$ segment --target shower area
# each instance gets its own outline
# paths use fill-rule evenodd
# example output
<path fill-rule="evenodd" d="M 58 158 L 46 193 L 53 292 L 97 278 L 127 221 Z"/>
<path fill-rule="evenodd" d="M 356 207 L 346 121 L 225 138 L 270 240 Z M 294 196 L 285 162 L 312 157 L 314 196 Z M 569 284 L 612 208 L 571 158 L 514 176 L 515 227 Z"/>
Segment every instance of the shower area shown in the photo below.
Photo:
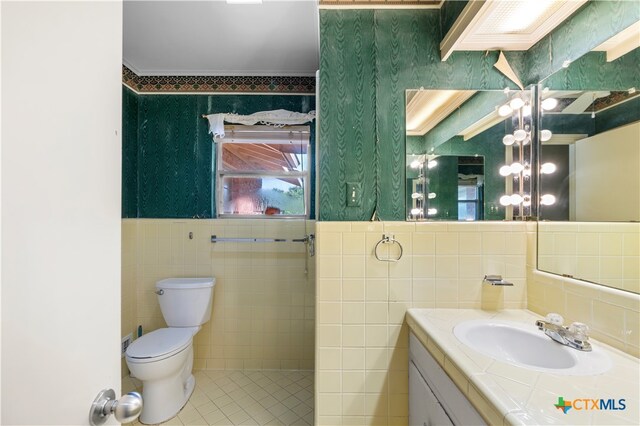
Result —
<path fill-rule="evenodd" d="M 308 113 L 316 103 L 313 95 L 252 95 L 142 94 L 123 86 L 122 341 L 166 326 L 154 290 L 156 281 L 171 277 L 216 277 L 211 319 L 194 338 L 194 372 L 196 387 L 187 405 L 169 424 L 203 424 L 220 425 L 243 424 L 313 424 L 314 410 L 315 294 L 314 222 L 312 213 L 313 183 L 314 122 L 305 124 L 306 134 L 299 133 L 293 138 L 282 130 L 271 135 L 275 143 L 257 144 L 263 129 L 259 126 L 225 125 L 226 134 L 212 139 L 207 113 L 226 113 L 251 114 L 257 111 L 284 109 Z M 123 358 L 122 367 L 123 392 L 140 388 L 140 382 L 130 376 Z M 265 176 L 254 176 L 257 169 Z"/>

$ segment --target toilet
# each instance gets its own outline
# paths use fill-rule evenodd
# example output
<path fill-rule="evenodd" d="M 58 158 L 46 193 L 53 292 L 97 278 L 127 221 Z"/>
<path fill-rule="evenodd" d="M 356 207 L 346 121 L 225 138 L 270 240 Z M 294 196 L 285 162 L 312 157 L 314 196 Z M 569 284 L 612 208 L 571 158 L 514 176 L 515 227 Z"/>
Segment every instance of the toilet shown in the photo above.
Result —
<path fill-rule="evenodd" d="M 170 278 L 156 282 L 156 292 L 162 313 L 168 327 L 155 330 L 138 338 L 126 349 L 126 361 L 132 376 L 143 382 L 143 409 L 139 419 L 143 424 L 155 424 L 163 422 L 175 416 L 187 402 L 195 386 L 195 379 L 192 374 L 193 360 L 193 337 L 210 318 L 211 314 L 215 278 Z"/>

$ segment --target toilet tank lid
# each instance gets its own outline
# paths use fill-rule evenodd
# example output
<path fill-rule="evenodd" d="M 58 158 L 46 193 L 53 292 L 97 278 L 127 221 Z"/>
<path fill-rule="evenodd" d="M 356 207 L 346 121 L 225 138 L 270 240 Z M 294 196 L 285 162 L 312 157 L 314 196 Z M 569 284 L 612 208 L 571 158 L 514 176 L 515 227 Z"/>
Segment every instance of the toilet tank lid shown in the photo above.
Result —
<path fill-rule="evenodd" d="M 170 278 L 159 281 L 156 284 L 156 288 L 163 289 L 191 289 L 206 288 L 213 287 L 215 283 L 215 278 L 209 277 L 203 278 Z"/>

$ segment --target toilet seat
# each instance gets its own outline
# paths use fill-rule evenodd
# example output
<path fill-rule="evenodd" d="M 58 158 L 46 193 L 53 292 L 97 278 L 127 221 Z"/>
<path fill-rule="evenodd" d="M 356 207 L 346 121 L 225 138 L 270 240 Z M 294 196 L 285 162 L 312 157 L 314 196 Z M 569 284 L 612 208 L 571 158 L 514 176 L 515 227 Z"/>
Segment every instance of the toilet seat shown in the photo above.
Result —
<path fill-rule="evenodd" d="M 129 360 L 136 363 L 142 363 L 159 361 L 168 358 L 185 349 L 192 343 L 193 331 L 191 328 L 175 328 L 169 327 L 156 330 L 142 336 L 136 340 L 127 348 L 126 355 Z"/>

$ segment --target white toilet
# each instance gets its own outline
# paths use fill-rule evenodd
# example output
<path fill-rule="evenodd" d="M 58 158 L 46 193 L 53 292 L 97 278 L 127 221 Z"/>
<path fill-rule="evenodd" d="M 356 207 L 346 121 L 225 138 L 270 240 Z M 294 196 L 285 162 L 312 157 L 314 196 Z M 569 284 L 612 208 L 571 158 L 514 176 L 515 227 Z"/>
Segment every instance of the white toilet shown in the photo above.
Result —
<path fill-rule="evenodd" d="M 210 318 L 215 278 L 171 278 L 157 282 L 156 290 L 162 313 L 168 327 L 156 330 L 142 336 L 133 342 L 126 351 L 126 361 L 132 376 L 142 381 L 144 406 L 139 420 L 145 424 L 157 424 L 174 417 L 187 402 L 195 386 L 195 379 L 192 374 L 193 358 L 193 337 Z"/>

